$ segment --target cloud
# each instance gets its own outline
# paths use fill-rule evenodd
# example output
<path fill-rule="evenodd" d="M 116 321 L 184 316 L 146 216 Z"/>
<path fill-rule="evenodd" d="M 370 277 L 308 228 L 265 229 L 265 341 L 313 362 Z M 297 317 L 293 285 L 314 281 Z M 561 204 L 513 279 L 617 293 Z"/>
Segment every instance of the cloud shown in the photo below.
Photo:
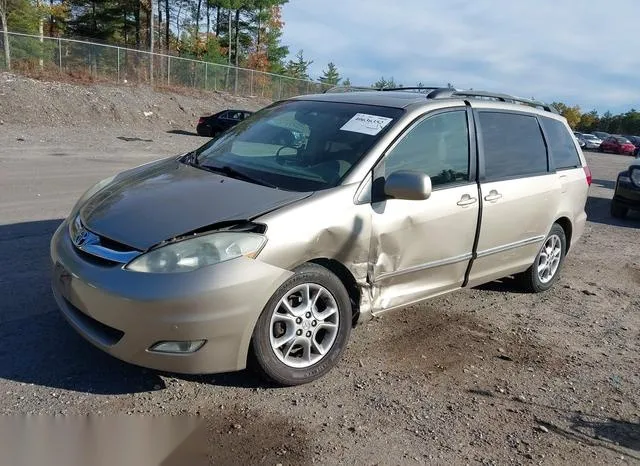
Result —
<path fill-rule="evenodd" d="M 311 70 L 312 77 L 319 77 L 329 61 L 334 61 L 343 77 L 349 77 L 354 84 L 369 85 L 382 76 L 391 77 L 407 86 L 421 82 L 428 85 L 445 85 L 450 82 L 457 87 L 492 90 L 549 101 L 561 100 L 588 109 L 623 111 L 633 107 L 640 109 L 640 54 L 636 53 L 640 32 L 633 20 L 640 14 L 640 3 L 636 0 L 616 0 L 614 9 L 612 2 L 584 2 L 576 0 L 540 0 L 533 2 L 506 0 L 407 0 L 392 2 L 376 0 L 291 0 L 282 10 L 285 26 L 283 39 L 293 54 L 302 49 L 307 57 L 314 60 Z"/>

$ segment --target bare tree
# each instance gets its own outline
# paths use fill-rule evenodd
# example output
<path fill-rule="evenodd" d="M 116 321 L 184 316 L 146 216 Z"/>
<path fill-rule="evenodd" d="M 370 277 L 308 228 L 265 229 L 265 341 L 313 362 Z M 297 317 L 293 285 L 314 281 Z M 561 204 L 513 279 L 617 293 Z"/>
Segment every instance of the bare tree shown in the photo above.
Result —
<path fill-rule="evenodd" d="M 11 69 L 11 62 L 9 44 L 9 38 L 7 26 L 7 0 L 0 0 L 0 25 L 2 26 L 3 34 L 3 41 L 4 47 L 5 61 L 7 69 Z"/>
<path fill-rule="evenodd" d="M 149 67 L 150 81 L 153 85 L 154 75 L 154 54 L 154 38 L 155 34 L 154 27 L 154 4 L 153 0 L 149 0 L 149 46 L 150 50 L 149 61 Z"/>
<path fill-rule="evenodd" d="M 42 15 L 41 8 L 41 0 L 36 0 L 36 5 L 39 17 L 39 40 L 41 44 L 40 50 L 39 65 L 40 69 L 44 68 L 43 67 L 43 58 L 42 53 L 43 55 L 44 32 L 44 19 Z"/>

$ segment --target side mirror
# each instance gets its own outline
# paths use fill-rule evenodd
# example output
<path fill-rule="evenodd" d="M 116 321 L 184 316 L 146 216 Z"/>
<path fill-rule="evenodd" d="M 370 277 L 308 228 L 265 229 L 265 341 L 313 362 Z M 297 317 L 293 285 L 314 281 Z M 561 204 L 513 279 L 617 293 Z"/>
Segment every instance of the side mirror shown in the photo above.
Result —
<path fill-rule="evenodd" d="M 402 170 L 391 173 L 386 179 L 384 185 L 384 192 L 387 197 L 391 198 L 407 200 L 425 200 L 429 198 L 432 192 L 432 186 L 430 177 L 422 172 L 405 170 Z"/>

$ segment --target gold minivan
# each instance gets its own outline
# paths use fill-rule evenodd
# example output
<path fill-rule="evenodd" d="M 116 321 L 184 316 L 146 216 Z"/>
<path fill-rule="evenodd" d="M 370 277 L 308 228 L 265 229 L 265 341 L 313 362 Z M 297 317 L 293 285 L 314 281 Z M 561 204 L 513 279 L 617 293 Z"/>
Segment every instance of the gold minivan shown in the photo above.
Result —
<path fill-rule="evenodd" d="M 354 325 L 368 317 L 465 287 L 472 287 L 507 276 L 516 276 L 525 288 L 535 293 L 549 289 L 557 279 L 566 254 L 581 236 L 586 222 L 585 206 L 591 173 L 565 119 L 547 104 L 500 94 L 443 88 L 331 93 L 292 98 L 272 104 L 190 153 L 139 166 L 98 183 L 83 195 L 51 240 L 53 291 L 60 309 L 72 326 L 93 344 L 116 357 L 141 366 L 181 373 L 210 373 L 240 370 L 251 365 L 276 384 L 291 385 L 309 382 L 327 373 L 339 361 Z"/>

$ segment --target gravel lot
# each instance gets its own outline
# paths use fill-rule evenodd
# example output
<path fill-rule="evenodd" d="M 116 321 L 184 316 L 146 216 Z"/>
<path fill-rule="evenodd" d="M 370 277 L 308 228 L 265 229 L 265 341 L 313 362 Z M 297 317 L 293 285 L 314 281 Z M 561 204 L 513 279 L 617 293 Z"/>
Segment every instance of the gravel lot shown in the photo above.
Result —
<path fill-rule="evenodd" d="M 539 295 L 522 294 L 507 281 L 454 293 L 371 320 L 355 330 L 343 362 L 325 378 L 307 386 L 286 389 L 266 387 L 249 372 L 195 377 L 160 373 L 128 365 L 99 352 L 74 333 L 58 313 L 49 289 L 48 243 L 52 233 L 80 194 L 92 183 L 118 171 L 159 157 L 192 149 L 204 141 L 187 132 L 145 129 L 37 126 L 37 131 L 15 122 L 0 127 L 0 414 L 44 413 L 73 414 L 102 413 L 201 414 L 207 418 L 210 457 L 219 463 L 256 464 L 354 463 L 371 464 L 426 463 L 463 464 L 640 464 L 640 215 L 620 222 L 611 218 L 608 211 L 617 172 L 629 165 L 630 157 L 589 153 L 587 157 L 594 176 L 587 207 L 589 220 L 585 234 L 568 258 L 560 281 L 552 291 Z"/>

